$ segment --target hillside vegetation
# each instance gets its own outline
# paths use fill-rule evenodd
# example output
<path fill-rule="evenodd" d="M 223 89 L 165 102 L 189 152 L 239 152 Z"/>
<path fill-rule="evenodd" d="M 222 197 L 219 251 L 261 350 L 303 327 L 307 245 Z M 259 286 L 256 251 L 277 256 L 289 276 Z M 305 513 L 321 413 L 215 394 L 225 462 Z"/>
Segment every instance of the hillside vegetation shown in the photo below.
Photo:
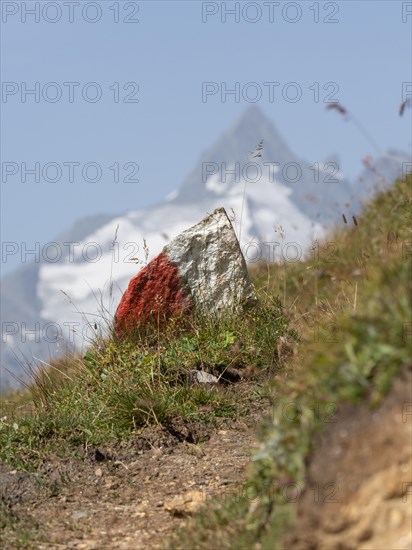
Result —
<path fill-rule="evenodd" d="M 331 234 L 327 241 L 314 245 L 313 256 L 305 262 L 257 270 L 254 274 L 255 284 L 271 295 L 283 297 L 285 310 L 301 337 L 293 355 L 272 383 L 273 406 L 270 418 L 264 423 L 260 447 L 253 457 L 245 489 L 227 502 L 219 502 L 205 510 L 197 522 L 174 542 L 173 548 L 283 548 L 282 541 L 296 519 L 296 495 L 301 495 L 305 488 L 308 465 L 317 441 L 317 434 L 326 428 L 332 428 L 338 412 L 347 401 L 360 408 L 366 404 L 375 409 L 381 404 L 402 368 L 411 369 L 412 334 L 411 303 L 412 278 L 411 175 L 403 181 L 399 181 L 387 192 L 380 194 L 368 205 L 361 217 Z M 408 378 L 407 396 L 411 397 L 411 386 Z"/>
<path fill-rule="evenodd" d="M 324 242 L 314 243 L 312 252 L 305 262 L 253 267 L 251 275 L 260 297 L 260 305 L 241 317 L 180 319 L 166 329 L 141 331 L 126 342 L 113 337 L 97 338 L 85 356 L 68 358 L 39 373 L 32 373 L 35 382 L 27 392 L 4 399 L 1 405 L 15 412 L 0 418 L 0 458 L 3 465 L 26 472 L 38 473 L 48 460 L 88 459 L 87 450 L 131 442 L 150 427 L 159 428 L 179 439 L 201 447 L 212 431 L 251 414 L 258 407 L 265 419 L 260 422 L 259 448 L 253 453 L 247 475 L 230 497 L 211 500 L 180 531 L 178 537 L 169 532 L 169 548 L 287 548 L 296 523 L 299 498 L 307 490 L 308 472 L 322 435 L 331 430 L 345 403 L 350 403 L 352 414 L 366 406 L 374 411 L 383 406 L 396 378 L 410 367 L 412 331 L 411 316 L 412 200 L 410 175 L 373 200 L 358 219 L 349 219 Z M 2 498 L 2 526 L 8 547 L 35 547 L 35 512 L 24 522 L 7 498 Z M 195 378 L 199 369 L 218 377 L 219 384 L 198 384 Z M 18 414 L 21 405 L 30 404 L 31 414 Z"/>

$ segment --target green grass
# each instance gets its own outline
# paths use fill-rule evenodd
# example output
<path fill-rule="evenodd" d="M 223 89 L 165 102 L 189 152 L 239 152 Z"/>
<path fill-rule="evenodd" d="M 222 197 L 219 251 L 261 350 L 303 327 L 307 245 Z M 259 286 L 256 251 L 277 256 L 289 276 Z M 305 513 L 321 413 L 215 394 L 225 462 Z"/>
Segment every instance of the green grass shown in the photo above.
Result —
<path fill-rule="evenodd" d="M 373 408 L 383 400 L 399 370 L 411 362 L 411 265 L 412 249 L 411 214 L 411 175 L 403 181 L 397 181 L 394 187 L 371 202 L 353 227 L 338 230 L 316 248 L 305 263 L 257 269 L 254 280 L 270 295 L 286 297 L 285 310 L 291 318 L 296 320 L 295 328 L 301 336 L 296 355 L 285 367 L 282 374 L 274 379 L 272 391 L 275 405 L 263 427 L 260 446 L 252 459 L 247 482 L 257 488 L 258 498 L 252 500 L 244 496 L 225 499 L 218 498 L 169 544 L 171 548 L 282 548 L 282 537 L 293 524 L 295 507 L 284 488 L 285 484 L 304 491 L 307 460 L 313 448 L 314 435 L 334 418 L 334 414 L 342 402 L 367 403 Z"/>
<path fill-rule="evenodd" d="M 150 425 L 168 426 L 170 422 L 179 419 L 190 422 L 212 425 L 220 418 L 234 418 L 248 413 L 250 399 L 256 399 L 255 388 L 278 373 L 280 369 L 277 353 L 277 340 L 288 333 L 288 326 L 278 300 L 267 300 L 264 305 L 249 309 L 246 313 L 221 317 L 191 317 L 160 330 L 138 331 L 129 339 L 121 340 L 114 337 L 107 340 L 97 340 L 84 356 L 56 364 L 50 369 L 35 376 L 36 382 L 30 390 L 35 407 L 31 415 L 2 420 L 0 424 L 0 458 L 6 462 L 27 469 L 36 467 L 49 452 L 61 456 L 80 446 L 107 444 L 135 436 L 141 428 Z M 193 380 L 197 370 L 207 371 L 217 377 L 223 384 L 196 384 Z M 248 376 L 248 390 L 240 392 L 234 382 L 244 374 Z"/>

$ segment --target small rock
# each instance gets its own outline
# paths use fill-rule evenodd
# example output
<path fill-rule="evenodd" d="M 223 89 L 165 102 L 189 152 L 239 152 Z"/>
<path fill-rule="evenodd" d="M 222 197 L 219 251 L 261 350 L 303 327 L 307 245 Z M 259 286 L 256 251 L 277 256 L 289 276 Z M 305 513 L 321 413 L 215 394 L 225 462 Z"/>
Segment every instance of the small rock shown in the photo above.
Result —
<path fill-rule="evenodd" d="M 206 372 L 197 370 L 196 373 L 196 378 L 199 383 L 214 383 L 214 384 L 219 382 L 219 380 L 217 377 Z"/>
<path fill-rule="evenodd" d="M 79 511 L 75 511 L 77 512 L 73 512 L 71 516 L 74 521 L 78 521 L 78 520 L 86 517 L 89 515 L 85 512 Z"/>
<path fill-rule="evenodd" d="M 187 452 L 188 454 L 200 458 L 205 456 L 205 452 L 200 446 L 186 442 L 185 441 Z"/>
<path fill-rule="evenodd" d="M 219 486 L 223 486 L 228 485 L 233 482 L 227 479 L 224 479 L 219 482 Z"/>
<path fill-rule="evenodd" d="M 190 515 L 194 513 L 204 504 L 205 500 L 205 496 L 203 492 L 197 491 L 190 491 L 182 495 L 177 496 L 170 500 L 165 502 L 164 508 L 173 515 L 178 516 L 183 516 Z"/>
<path fill-rule="evenodd" d="M 389 515 L 389 524 L 390 528 L 394 529 L 399 527 L 405 520 L 404 515 L 401 510 L 395 509 L 391 509 Z"/>
<path fill-rule="evenodd" d="M 95 476 L 98 477 L 102 477 L 103 473 L 101 468 L 97 468 L 95 471 Z"/>

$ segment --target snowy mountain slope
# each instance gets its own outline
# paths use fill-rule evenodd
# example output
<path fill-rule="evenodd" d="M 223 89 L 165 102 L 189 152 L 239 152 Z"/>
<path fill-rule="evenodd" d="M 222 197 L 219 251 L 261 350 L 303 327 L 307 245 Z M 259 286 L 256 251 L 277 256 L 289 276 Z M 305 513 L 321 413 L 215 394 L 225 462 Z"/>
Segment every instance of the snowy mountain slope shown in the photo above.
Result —
<path fill-rule="evenodd" d="M 305 215 L 328 225 L 340 215 L 338 206 L 344 201 L 348 200 L 350 185 L 339 174 L 339 167 L 336 163 L 326 167 L 320 162 L 311 164 L 301 159 L 293 153 L 274 126 L 257 107 L 253 106 L 249 108 L 239 120 L 208 150 L 204 152 L 194 169 L 183 183 L 173 202 L 189 202 L 208 199 L 217 190 L 205 185 L 205 171 L 214 164 L 224 173 L 234 168 L 233 164 L 239 163 L 238 172 L 248 171 L 247 164 L 259 160 L 262 168 L 262 176 L 269 176 L 272 169 L 276 170 L 276 179 L 278 183 L 287 186 L 291 191 L 291 200 Z M 263 139 L 263 151 L 261 159 L 251 158 L 248 152 Z M 254 174 L 251 166 L 249 180 L 253 179 Z"/>

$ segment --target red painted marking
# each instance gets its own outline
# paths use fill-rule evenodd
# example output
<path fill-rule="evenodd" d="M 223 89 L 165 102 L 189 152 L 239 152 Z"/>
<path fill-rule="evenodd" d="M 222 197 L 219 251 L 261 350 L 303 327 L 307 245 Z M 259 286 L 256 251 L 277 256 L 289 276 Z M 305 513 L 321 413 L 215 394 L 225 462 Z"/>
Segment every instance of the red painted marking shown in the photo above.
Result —
<path fill-rule="evenodd" d="M 130 280 L 128 287 L 121 300 L 116 312 L 115 321 L 115 331 L 120 336 L 137 328 L 139 324 L 156 323 L 162 324 L 173 316 L 181 314 L 191 308 L 192 303 L 182 284 L 177 267 L 171 263 L 165 253 L 161 253 Z"/>

